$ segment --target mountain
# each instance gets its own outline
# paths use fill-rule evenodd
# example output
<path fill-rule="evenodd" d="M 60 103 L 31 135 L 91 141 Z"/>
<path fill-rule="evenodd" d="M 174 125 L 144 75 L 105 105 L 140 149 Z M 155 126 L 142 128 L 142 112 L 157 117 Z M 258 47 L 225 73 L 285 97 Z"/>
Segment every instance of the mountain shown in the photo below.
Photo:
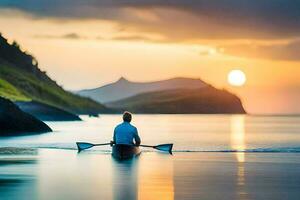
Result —
<path fill-rule="evenodd" d="M 181 89 L 186 88 L 193 89 L 207 87 L 208 85 L 200 79 L 180 78 L 175 78 L 166 80 L 151 82 L 133 82 L 129 81 L 122 77 L 117 82 L 100 87 L 93 89 L 82 90 L 78 92 L 79 95 L 89 97 L 93 99 L 98 102 L 105 103 L 113 101 L 119 100 L 133 96 L 142 93 L 154 91 L 160 91 L 174 89 Z"/>
<path fill-rule="evenodd" d="M 240 100 L 237 96 L 226 91 L 217 89 L 211 86 L 199 88 L 193 89 L 176 89 L 161 91 L 149 92 L 140 94 L 121 100 L 113 102 L 107 103 L 107 105 L 115 108 L 119 108 L 124 110 L 128 110 L 135 113 L 149 113 L 172 114 L 242 114 L 246 113 Z"/>
<path fill-rule="evenodd" d="M 45 121 L 79 121 L 81 120 L 78 116 L 66 111 L 53 106 L 34 101 L 18 101 L 14 103 L 23 111 L 27 113 L 32 115 L 40 120 Z"/>
<path fill-rule="evenodd" d="M 112 112 L 112 110 L 99 103 L 87 98 L 76 95 L 66 91 L 48 76 L 47 76 L 46 72 L 41 71 L 38 66 L 38 61 L 31 55 L 26 52 L 22 51 L 18 44 L 14 42 L 10 44 L 0 33 L 0 96 L 16 101 L 34 101 L 52 106 L 77 114 L 92 114 Z"/>
<path fill-rule="evenodd" d="M 37 134 L 45 132 L 51 132 L 52 130 L 43 122 L 37 119 L 31 115 L 24 112 L 17 107 L 14 103 L 7 99 L 1 98 L 0 96 L 0 137 L 5 136 L 14 136 L 32 134 Z"/>
<path fill-rule="evenodd" d="M 175 78 L 153 82 L 131 82 L 122 77 L 118 81 L 98 88 L 78 91 L 78 94 L 89 97 L 99 102 L 103 103 L 108 107 L 118 110 L 126 110 L 137 113 L 168 113 L 172 114 L 183 113 L 189 114 L 190 113 L 215 114 L 220 113 L 245 113 L 241 100 L 235 95 L 227 91 L 217 89 L 201 80 L 202 79 L 180 78 Z"/>

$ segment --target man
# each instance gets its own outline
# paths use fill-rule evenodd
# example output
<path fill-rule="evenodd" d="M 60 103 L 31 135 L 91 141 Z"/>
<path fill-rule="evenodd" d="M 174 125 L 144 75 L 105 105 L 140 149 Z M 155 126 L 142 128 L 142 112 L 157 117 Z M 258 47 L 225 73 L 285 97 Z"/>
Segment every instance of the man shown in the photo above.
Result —
<path fill-rule="evenodd" d="M 116 126 L 116 128 L 114 129 L 113 142 L 112 140 L 111 145 L 114 144 L 119 144 L 134 145 L 139 146 L 141 142 L 138 132 L 136 127 L 130 124 L 130 123 L 132 119 L 132 114 L 129 112 L 125 111 L 123 114 L 123 123 L 120 124 Z"/>

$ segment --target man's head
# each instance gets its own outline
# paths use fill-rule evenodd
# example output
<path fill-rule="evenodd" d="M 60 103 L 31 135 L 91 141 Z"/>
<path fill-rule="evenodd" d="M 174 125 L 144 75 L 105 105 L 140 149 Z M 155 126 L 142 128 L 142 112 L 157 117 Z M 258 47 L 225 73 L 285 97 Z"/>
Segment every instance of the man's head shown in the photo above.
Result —
<path fill-rule="evenodd" d="M 132 114 L 130 112 L 126 111 L 123 113 L 123 121 L 126 122 L 131 122 L 132 118 Z"/>

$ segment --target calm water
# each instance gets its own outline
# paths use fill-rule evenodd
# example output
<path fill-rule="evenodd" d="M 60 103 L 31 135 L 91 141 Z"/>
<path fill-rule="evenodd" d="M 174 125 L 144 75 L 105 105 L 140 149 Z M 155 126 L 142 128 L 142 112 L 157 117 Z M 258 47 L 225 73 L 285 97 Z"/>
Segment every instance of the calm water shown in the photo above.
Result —
<path fill-rule="evenodd" d="M 84 122 L 46 122 L 56 132 L 35 136 L 1 139 L 0 147 L 22 147 L 26 149 L 10 153 L 0 148 L 0 199 L 112 199 L 116 200 L 129 199 L 298 199 L 300 191 L 300 117 L 272 117 L 233 115 L 135 115 L 133 122 L 138 128 L 144 144 L 175 143 L 173 156 L 148 149 L 143 149 L 144 153 L 137 159 L 125 162 L 116 162 L 110 155 L 110 147 L 97 147 L 82 153 L 78 154 L 75 145 L 75 141 L 85 141 L 97 143 L 104 143 L 110 141 L 114 126 L 121 121 L 119 115 L 103 115 L 99 118 L 90 118 L 83 116 Z M 28 147 L 39 147 L 35 150 L 27 150 Z"/>
<path fill-rule="evenodd" d="M 233 150 L 246 151 L 265 151 L 296 152 L 300 151 L 300 117 L 270 117 L 235 115 L 134 115 L 133 124 L 137 126 L 144 144 L 175 143 L 174 147 L 175 151 L 229 151 Z M 117 115 L 103 115 L 99 118 L 90 118 L 83 116 L 84 121 L 80 122 L 46 122 L 55 132 L 37 136 L 33 136 L 5 139 L 1 139 L 0 147 L 6 146 L 21 147 L 40 147 L 64 149 L 76 149 L 75 141 L 87 141 L 97 143 L 105 143 L 111 140 L 113 130 L 116 124 L 120 123 L 121 117 Z M 109 147 L 99 147 L 92 149 L 95 151 L 110 150 Z"/>

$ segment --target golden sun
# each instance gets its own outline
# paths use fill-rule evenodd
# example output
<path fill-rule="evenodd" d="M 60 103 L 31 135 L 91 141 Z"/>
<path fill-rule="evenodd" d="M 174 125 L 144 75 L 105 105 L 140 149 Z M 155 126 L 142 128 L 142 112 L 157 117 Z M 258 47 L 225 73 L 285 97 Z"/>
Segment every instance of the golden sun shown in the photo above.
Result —
<path fill-rule="evenodd" d="M 231 70 L 228 75 L 228 83 L 233 86 L 243 86 L 246 82 L 246 76 L 244 72 L 240 70 Z"/>

